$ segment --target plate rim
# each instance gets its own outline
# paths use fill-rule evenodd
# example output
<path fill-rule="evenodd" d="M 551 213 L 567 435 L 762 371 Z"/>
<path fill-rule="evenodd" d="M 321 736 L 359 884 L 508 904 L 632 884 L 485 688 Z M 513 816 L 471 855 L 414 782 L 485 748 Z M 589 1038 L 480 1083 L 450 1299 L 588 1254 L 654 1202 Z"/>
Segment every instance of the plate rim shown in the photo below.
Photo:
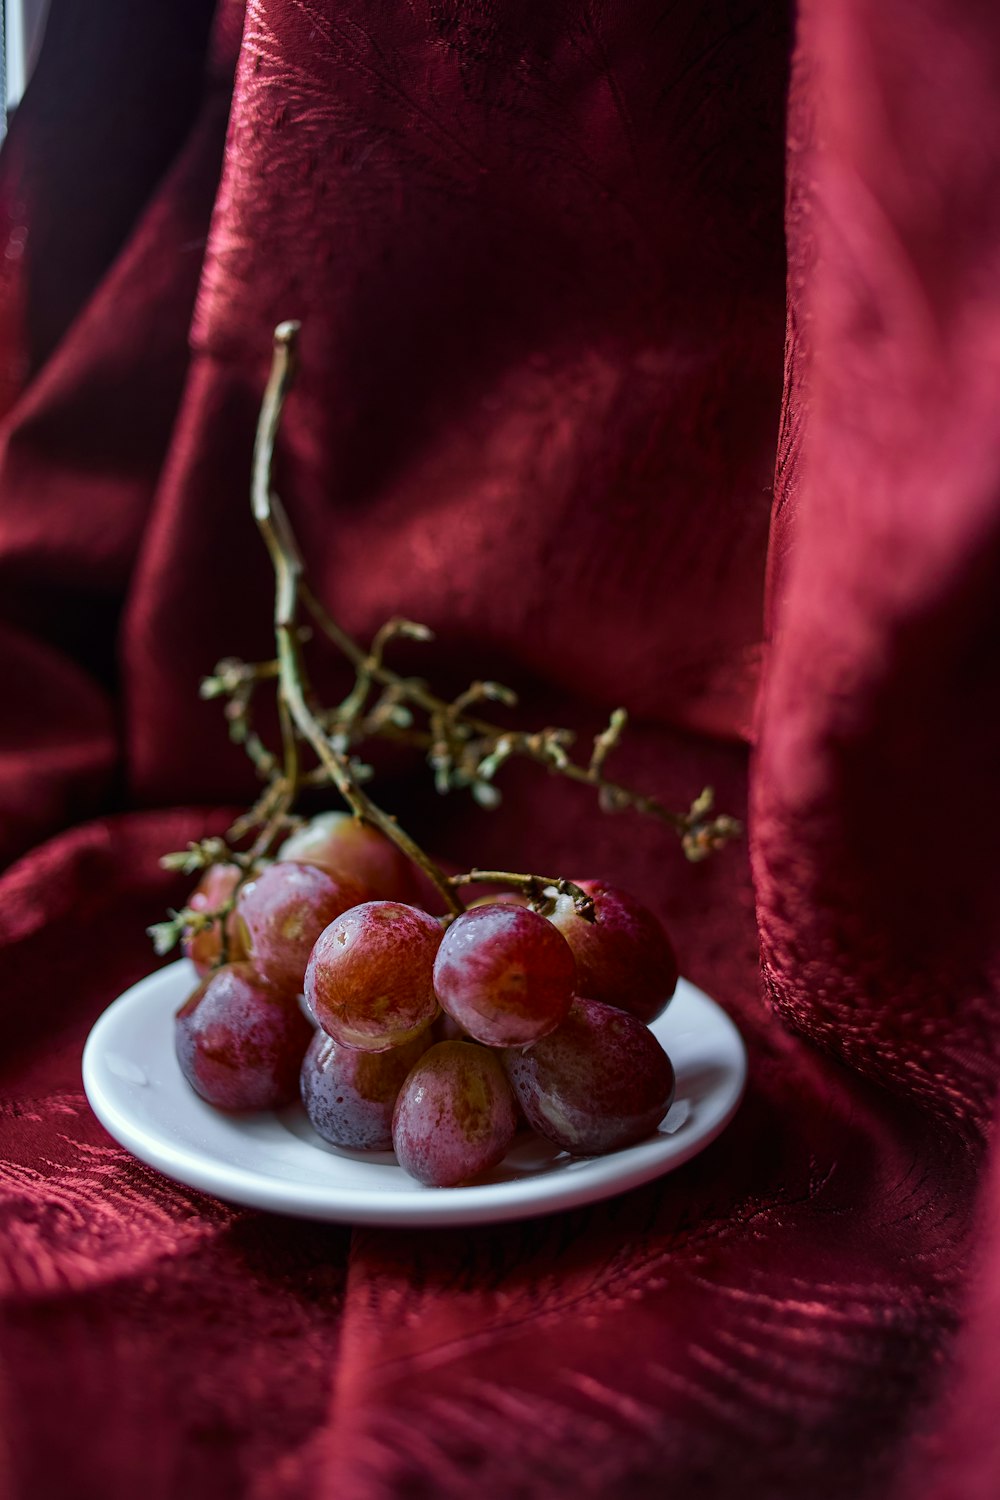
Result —
<path fill-rule="evenodd" d="M 450 1188 L 427 1187 L 415 1182 L 412 1188 L 338 1187 L 324 1190 L 316 1185 L 274 1179 L 169 1142 L 129 1117 L 106 1091 L 100 1072 L 107 1050 L 106 1039 L 123 1012 L 151 1002 L 151 996 L 186 970 L 194 979 L 194 970 L 186 958 L 155 970 L 127 988 L 102 1012 L 88 1034 L 82 1057 L 83 1088 L 94 1114 L 113 1138 L 136 1158 L 182 1186 L 193 1188 L 230 1204 L 314 1221 L 402 1228 L 445 1227 L 526 1219 L 593 1204 L 634 1189 L 680 1168 L 710 1146 L 729 1125 L 745 1097 L 749 1060 L 744 1038 L 727 1010 L 688 979 L 682 982 L 701 1001 L 709 1005 L 736 1047 L 735 1088 L 718 1117 L 665 1158 L 648 1150 L 650 1139 L 604 1156 L 577 1158 L 587 1166 L 577 1171 Z M 541 1194 L 535 1185 L 545 1180 L 548 1190 Z M 282 1111 L 262 1111 L 260 1116 L 280 1115 Z M 628 1151 L 636 1153 L 631 1161 L 622 1159 Z"/>

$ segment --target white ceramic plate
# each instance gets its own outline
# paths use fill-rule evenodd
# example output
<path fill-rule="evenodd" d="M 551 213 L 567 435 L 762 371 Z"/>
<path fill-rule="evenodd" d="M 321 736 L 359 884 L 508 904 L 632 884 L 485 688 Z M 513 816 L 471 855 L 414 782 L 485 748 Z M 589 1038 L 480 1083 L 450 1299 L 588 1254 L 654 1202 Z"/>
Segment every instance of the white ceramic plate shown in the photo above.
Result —
<path fill-rule="evenodd" d="M 670 1006 L 651 1027 L 671 1057 L 677 1074 L 676 1099 L 655 1136 L 605 1157 L 572 1158 L 536 1136 L 522 1137 L 487 1182 L 452 1189 L 424 1187 L 406 1174 L 390 1154 L 350 1152 L 329 1146 L 313 1131 L 301 1106 L 244 1116 L 221 1113 L 199 1099 L 182 1076 L 174 1052 L 173 1015 L 198 980 L 188 960 L 180 960 L 147 977 L 116 1000 L 93 1027 L 83 1055 L 83 1080 L 90 1104 L 109 1133 L 137 1157 L 177 1181 L 234 1203 L 304 1218 L 395 1226 L 457 1225 L 516 1219 L 589 1204 L 649 1181 L 687 1162 L 716 1138 L 736 1112 L 746 1081 L 746 1052 L 736 1027 L 715 1002 L 682 978 Z"/>

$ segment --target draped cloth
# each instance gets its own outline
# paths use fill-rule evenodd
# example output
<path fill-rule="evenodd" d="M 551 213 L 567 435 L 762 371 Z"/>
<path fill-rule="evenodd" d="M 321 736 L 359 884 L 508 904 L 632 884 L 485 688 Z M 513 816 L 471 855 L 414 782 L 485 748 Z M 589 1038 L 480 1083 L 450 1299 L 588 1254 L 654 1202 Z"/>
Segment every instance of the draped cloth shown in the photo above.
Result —
<path fill-rule="evenodd" d="M 508 1496 L 889 1497 L 982 1500 L 1000 1493 L 1000 1179 L 988 1145 L 997 1086 L 1000 764 L 1000 16 L 981 0 L 807 0 L 793 18 L 778 4 L 408 4 L 290 0 L 54 3 L 39 64 L 0 156 L 0 845 L 9 867 L 0 880 L 0 1494 L 3 1500 Z M 157 856 L 223 827 L 254 781 L 196 684 L 222 655 L 267 656 L 271 577 L 246 501 L 253 430 L 275 322 L 302 319 L 301 370 L 279 443 L 277 479 L 321 595 L 362 640 L 394 612 L 434 628 L 415 669 L 450 688 L 489 674 L 521 688 L 523 721 L 597 730 L 620 701 L 634 721 L 614 763 L 621 777 L 682 808 L 706 781 L 748 825 L 747 840 L 694 868 L 651 822 L 599 815 L 586 790 L 524 769 L 505 775 L 499 812 L 432 796 L 422 767 L 388 761 L 388 796 L 413 830 L 443 857 L 606 877 L 641 892 L 671 926 L 684 971 L 733 1013 L 750 1048 L 750 1092 L 728 1133 L 676 1175 L 597 1207 L 494 1229 L 403 1232 L 305 1224 L 246 1211 L 176 1187 L 117 1148 L 89 1112 L 79 1081 L 82 1041 L 104 1006 L 154 964 L 143 929 L 185 893 Z"/>

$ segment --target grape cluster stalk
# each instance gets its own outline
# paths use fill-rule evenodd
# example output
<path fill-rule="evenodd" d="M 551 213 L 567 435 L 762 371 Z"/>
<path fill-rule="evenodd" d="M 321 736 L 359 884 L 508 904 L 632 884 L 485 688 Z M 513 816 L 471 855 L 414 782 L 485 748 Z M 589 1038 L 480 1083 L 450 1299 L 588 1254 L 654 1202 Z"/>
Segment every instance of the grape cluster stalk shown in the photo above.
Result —
<path fill-rule="evenodd" d="M 222 661 L 202 686 L 203 697 L 223 699 L 231 737 L 246 749 L 263 783 L 261 795 L 224 838 L 207 838 L 163 858 L 164 866 L 200 876 L 186 906 L 149 930 L 160 954 L 180 940 L 201 981 L 175 1016 L 176 1058 L 191 1087 L 215 1108 L 232 1111 L 274 1109 L 300 1098 L 318 1136 L 341 1150 L 394 1151 L 399 1165 L 424 1185 L 451 1188 L 483 1177 L 504 1159 L 520 1129 L 531 1128 L 571 1155 L 601 1154 L 636 1143 L 657 1129 L 674 1097 L 673 1065 L 649 1026 L 666 1007 L 678 979 L 673 947 L 658 918 L 631 895 L 600 880 L 479 868 L 451 876 L 367 792 L 372 771 L 361 755 L 365 742 L 380 736 L 403 741 L 425 754 L 439 792 L 465 787 L 487 809 L 500 800 L 494 777 L 516 755 L 594 788 L 605 812 L 633 809 L 658 818 L 678 833 L 689 860 L 701 859 L 741 831 L 734 818 L 714 814 L 710 788 L 681 815 L 607 777 L 605 766 L 627 723 L 617 708 L 584 764 L 571 758 L 572 736 L 566 729 L 512 730 L 482 718 L 484 702 L 515 706 L 514 693 L 497 683 L 479 680 L 451 701 L 437 696 L 422 679 L 397 674 L 383 660 L 393 639 L 428 640 L 427 628 L 399 617 L 386 622 L 366 652 L 327 614 L 307 583 L 300 551 L 271 477 L 282 409 L 294 375 L 298 323 L 279 325 L 255 443 L 251 508 L 274 567 L 276 656 L 267 662 Z M 324 708 L 310 686 L 305 649 L 316 626 L 354 667 L 354 685 L 339 706 Z M 263 684 L 275 690 L 282 745 L 271 750 L 254 727 L 253 704 Z M 334 789 L 346 806 L 305 820 L 295 812 L 300 794 L 316 786 Z M 493 891 L 465 904 L 465 888 L 484 885 Z"/>
<path fill-rule="evenodd" d="M 358 822 L 381 832 L 435 887 L 448 914 L 462 912 L 461 888 L 479 883 L 510 887 L 541 908 L 550 889 L 571 897 L 585 919 L 591 913 L 587 896 L 565 877 L 479 869 L 451 877 L 364 788 L 374 773 L 359 753 L 367 741 L 383 738 L 409 745 L 425 755 L 439 793 L 466 788 L 480 806 L 491 810 L 502 800 L 495 779 L 507 760 L 524 757 L 551 772 L 595 789 L 602 812 L 636 811 L 660 820 L 678 835 L 688 860 L 698 862 L 742 833 L 738 819 L 714 812 L 714 789 L 706 786 L 684 814 L 672 811 L 654 798 L 608 777 L 605 767 L 627 724 L 626 710 L 616 707 L 606 728 L 594 738 L 586 764 L 572 758 L 573 732 L 556 726 L 527 731 L 511 729 L 482 717 L 482 705 L 494 702 L 513 709 L 517 695 L 500 683 L 478 679 L 451 701 L 436 695 L 422 678 L 397 674 L 384 659 L 393 640 L 430 641 L 433 633 L 424 625 L 397 616 L 386 621 L 366 651 L 331 617 L 310 586 L 297 540 L 272 482 L 273 459 L 284 405 L 296 375 L 299 323 L 286 320 L 275 329 L 272 364 L 261 407 L 254 449 L 251 491 L 252 514 L 269 553 L 275 577 L 274 616 L 276 657 L 261 663 L 225 658 L 201 684 L 202 697 L 223 699 L 230 737 L 245 748 L 264 786 L 254 805 L 234 823 L 225 839 L 204 839 L 163 858 L 164 867 L 191 873 L 226 864 L 237 873 L 219 900 L 186 907 L 150 929 L 158 953 L 165 954 L 187 934 L 221 928 L 223 956 L 228 956 L 230 937 L 225 931 L 240 885 L 254 874 L 282 837 L 301 823 L 294 811 L 301 792 L 320 786 L 335 790 Z M 344 700 L 331 709 L 318 704 L 310 684 L 304 648 L 318 629 L 354 669 L 356 680 Z M 281 735 L 279 752 L 265 745 L 254 724 L 253 703 L 263 685 L 275 690 Z"/>

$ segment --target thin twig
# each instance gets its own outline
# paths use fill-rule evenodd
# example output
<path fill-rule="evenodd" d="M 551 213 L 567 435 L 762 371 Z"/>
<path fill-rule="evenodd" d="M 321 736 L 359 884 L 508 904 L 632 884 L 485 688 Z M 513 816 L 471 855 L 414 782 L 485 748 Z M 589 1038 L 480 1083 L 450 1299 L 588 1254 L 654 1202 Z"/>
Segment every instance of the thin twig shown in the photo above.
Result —
<path fill-rule="evenodd" d="M 519 889 L 541 911 L 556 893 L 570 895 L 580 915 L 593 921 L 593 902 L 580 887 L 561 877 L 476 870 L 449 878 L 412 838 L 362 790 L 360 782 L 371 770 L 351 752 L 373 736 L 399 741 L 425 752 L 441 791 L 466 786 L 479 803 L 492 807 L 501 799 L 493 778 L 507 760 L 517 755 L 595 791 L 604 811 L 637 810 L 673 827 L 689 860 L 700 860 L 742 831 L 735 818 L 712 814 L 713 792 L 707 787 L 683 815 L 605 775 L 605 763 L 619 743 L 627 719 L 623 709 L 615 709 L 606 728 L 594 738 L 589 764 L 578 763 L 569 752 L 575 737 L 569 729 L 549 727 L 530 732 L 504 728 L 470 711 L 490 700 L 513 708 L 517 695 L 492 681 L 476 681 L 450 701 L 437 696 L 422 679 L 397 673 L 384 664 L 385 650 L 395 638 L 432 639 L 427 627 L 396 616 L 384 624 L 366 652 L 329 614 L 306 580 L 302 557 L 285 511 L 272 485 L 274 453 L 285 400 L 295 375 L 299 324 L 292 320 L 275 329 L 273 356 L 256 432 L 251 487 L 252 512 L 270 556 L 275 578 L 274 621 L 277 658 L 261 663 L 222 660 L 200 689 L 204 698 L 224 697 L 231 737 L 245 749 L 266 786 L 252 808 L 234 823 L 226 840 L 206 840 L 164 860 L 168 867 L 193 872 L 227 860 L 240 868 L 239 887 L 216 913 L 175 912 L 155 929 L 161 953 L 186 930 L 196 931 L 229 915 L 241 885 L 255 874 L 296 820 L 292 814 L 301 788 L 334 785 L 354 816 L 380 831 L 435 885 L 452 916 L 464 910 L 456 890 L 469 883 L 495 883 Z M 313 704 L 304 652 L 313 630 L 298 620 L 303 609 L 354 668 L 355 682 L 347 697 L 332 711 Z M 260 683 L 275 680 L 281 736 L 281 759 L 262 742 L 251 721 L 251 702 Z M 303 766 L 302 747 L 308 746 L 319 764 Z M 233 847 L 253 835 L 249 851 Z"/>
<path fill-rule="evenodd" d="M 279 668 L 279 697 L 299 733 L 312 749 L 353 814 L 384 834 L 433 881 L 452 914 L 463 908 L 440 868 L 400 826 L 396 820 L 381 810 L 358 786 L 346 758 L 335 750 L 307 704 L 304 687 L 305 675 L 301 644 L 296 626 L 303 568 L 300 554 L 278 498 L 271 491 L 270 478 L 275 439 L 284 402 L 294 371 L 298 323 L 284 323 L 275 331 L 272 367 L 262 406 L 254 452 L 252 488 L 253 513 L 271 557 L 276 579 L 274 622 Z"/>
<path fill-rule="evenodd" d="M 578 913 L 590 922 L 594 920 L 594 899 L 577 884 L 560 876 L 548 876 L 473 868 L 469 872 L 448 877 L 450 884 L 458 887 L 478 883 L 497 884 L 507 886 L 520 891 L 534 904 L 541 905 L 551 901 L 551 892 L 570 896 Z"/>

